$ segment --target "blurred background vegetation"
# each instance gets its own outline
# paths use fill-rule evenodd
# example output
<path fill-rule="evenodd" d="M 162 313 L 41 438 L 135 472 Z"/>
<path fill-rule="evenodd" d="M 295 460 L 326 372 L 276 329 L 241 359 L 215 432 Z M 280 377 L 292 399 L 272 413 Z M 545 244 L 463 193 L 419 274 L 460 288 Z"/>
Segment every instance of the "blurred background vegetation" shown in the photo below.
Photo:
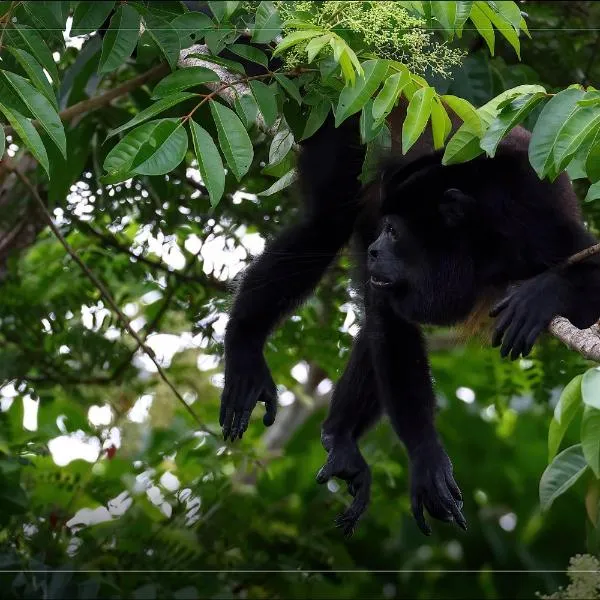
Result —
<path fill-rule="evenodd" d="M 293 187 L 280 194 L 255 198 L 274 181 L 262 171 L 271 141 L 257 130 L 252 133 L 256 159 L 240 190 L 233 176 L 227 175 L 225 197 L 214 210 L 190 160 L 168 175 L 139 177 L 119 185 L 103 186 L 100 166 L 112 144 L 104 144 L 107 132 L 150 104 L 150 88 L 138 87 L 117 101 L 77 118 L 67 126 L 69 157 L 50 184 L 37 187 L 70 244 L 105 283 L 202 425 L 184 408 L 116 318 L 24 198 L 24 184 L 0 169 L 3 233 L 18 231 L 20 250 L 0 244 L 0 394 L 0 565 L 3 597 L 268 598 L 529 598 L 566 584 L 565 568 L 576 553 L 598 553 L 600 539 L 593 521 L 599 491 L 588 473 L 545 514 L 539 509 L 538 484 L 547 462 L 547 433 L 554 406 L 566 382 L 590 365 L 550 337 L 538 344 L 530 360 L 502 361 L 497 351 L 478 343 L 465 344 L 451 331 L 428 332 L 439 403 L 438 424 L 465 498 L 468 533 L 436 521 L 432 538 L 421 536 L 410 514 L 406 455 L 386 422 L 370 432 L 361 445 L 374 476 L 372 504 L 353 538 L 346 541 L 332 523 L 349 498 L 335 483 L 317 487 L 314 476 L 326 457 L 318 436 L 331 388 L 344 366 L 358 322 L 348 294 L 349 257 L 343 254 L 309 301 L 268 340 L 267 361 L 282 392 L 277 424 L 265 431 L 258 409 L 243 441 L 232 446 L 222 444 L 217 424 L 222 365 L 222 337 L 230 300 L 229 283 L 269 236 L 294 219 L 299 202 Z M 451 77 L 432 80 L 438 91 L 466 98 L 478 107 L 510 86 L 539 82 L 552 92 L 574 83 L 600 84 L 600 2 L 521 2 L 533 39 L 522 41 L 522 62 L 502 39 L 493 58 L 480 37 L 466 30 L 460 46 L 468 53 Z M 97 75 L 99 36 L 63 40 L 47 37 L 61 75 L 60 109 L 113 88 L 156 65 L 157 53 L 149 38 L 138 43 L 137 57 L 101 77 Z M 584 205 L 585 218 L 595 231 L 600 225 L 600 203 Z M 14 145 L 8 148 L 25 169 L 29 158 Z M 566 435 L 577 442 L 577 430 Z"/>

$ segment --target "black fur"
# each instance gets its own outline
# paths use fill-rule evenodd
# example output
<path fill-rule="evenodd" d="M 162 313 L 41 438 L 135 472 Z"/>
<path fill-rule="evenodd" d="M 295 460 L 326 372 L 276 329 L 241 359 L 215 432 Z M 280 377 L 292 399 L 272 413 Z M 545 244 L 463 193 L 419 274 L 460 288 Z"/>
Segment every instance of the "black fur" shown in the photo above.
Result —
<path fill-rule="evenodd" d="M 365 150 L 359 145 L 357 121 L 351 118 L 336 130 L 331 122 L 304 144 L 299 167 L 307 209 L 303 218 L 268 245 L 263 255 L 250 265 L 238 291 L 227 327 L 225 380 L 220 421 L 226 438 L 242 437 L 257 401 L 266 402 L 265 425 L 275 419 L 276 389 L 263 357 L 263 345 L 272 328 L 311 292 L 342 246 L 353 236 L 361 256 L 359 286 L 364 293 L 366 322 L 356 339 L 349 363 L 334 392 L 329 415 L 323 425 L 322 440 L 329 458 L 317 477 L 321 483 L 334 476 L 345 480 L 354 499 L 348 510 L 338 518 L 338 524 L 350 534 L 369 503 L 371 474 L 357 446 L 358 437 L 386 411 L 411 460 L 411 493 L 413 513 L 423 533 L 431 532 L 423 516 L 424 506 L 432 517 L 465 526 L 460 491 L 453 477 L 451 464 L 434 427 L 435 400 L 420 323 L 447 325 L 465 320 L 480 300 L 499 290 L 505 296 L 490 313 L 497 318 L 493 343 L 513 359 L 529 354 L 535 340 L 555 315 L 563 315 L 579 327 L 589 327 L 600 315 L 600 258 L 594 257 L 566 269 L 556 268 L 564 259 L 596 242 L 581 223 L 577 200 L 565 174 L 552 183 L 538 180 L 527 158 L 528 132 L 518 127 L 502 142 L 495 159 L 480 158 L 466 164 L 442 167 L 440 153 L 433 153 L 409 163 L 396 157 L 384 167 L 372 186 L 360 195 L 357 180 Z"/>

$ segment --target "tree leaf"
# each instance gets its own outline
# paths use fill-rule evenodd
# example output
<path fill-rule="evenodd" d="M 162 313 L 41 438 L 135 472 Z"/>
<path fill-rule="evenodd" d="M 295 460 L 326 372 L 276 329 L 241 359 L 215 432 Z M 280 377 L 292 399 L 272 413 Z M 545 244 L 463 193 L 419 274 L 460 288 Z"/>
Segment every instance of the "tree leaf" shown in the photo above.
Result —
<path fill-rule="evenodd" d="M 249 61 L 254 62 L 268 68 L 268 59 L 265 53 L 255 47 L 243 44 L 231 44 L 227 49 L 237 55 Z"/>
<path fill-rule="evenodd" d="M 553 152 L 557 137 L 563 125 L 577 108 L 577 101 L 584 96 L 584 91 L 577 89 L 567 89 L 560 92 L 551 99 L 542 110 L 533 130 L 528 152 L 530 162 L 539 177 L 544 179 L 554 168 L 554 159 Z"/>
<path fill-rule="evenodd" d="M 15 24 L 11 29 L 5 29 L 5 35 L 8 39 L 9 44 L 24 49 L 34 56 L 50 75 L 55 85 L 57 85 L 59 80 L 57 67 L 51 52 L 41 36 L 36 30 L 22 24 Z"/>
<path fill-rule="evenodd" d="M 431 119 L 433 140 L 435 149 L 441 149 L 444 145 L 445 141 L 451 130 L 452 124 L 443 105 L 438 99 L 434 97 L 431 107 Z"/>
<path fill-rule="evenodd" d="M 544 511 L 549 509 L 556 498 L 557 498 L 575 484 L 588 467 L 585 459 L 583 455 L 581 444 L 577 444 L 568 448 L 561 452 L 545 470 L 540 481 L 539 491 L 541 507 Z"/>
<path fill-rule="evenodd" d="M 559 131 L 554 144 L 553 151 L 554 164 L 555 166 L 554 172 L 558 174 L 563 171 L 566 166 L 571 160 L 583 144 L 585 140 L 591 136 L 595 136 L 596 132 L 600 126 L 600 110 L 594 106 L 578 106 L 569 116 Z"/>
<path fill-rule="evenodd" d="M 217 147 L 209 133 L 194 121 L 190 120 L 190 129 L 198 166 L 203 182 L 209 193 L 211 205 L 214 207 L 218 204 L 223 195 L 225 186 L 225 172 L 222 160 Z"/>
<path fill-rule="evenodd" d="M 172 69 L 176 68 L 181 48 L 180 39 L 179 35 L 169 22 L 146 9 L 142 10 L 142 7 L 136 6 L 137 10 L 142 13 L 146 30 L 160 49 Z"/>
<path fill-rule="evenodd" d="M 454 27 L 457 34 L 459 38 L 462 37 L 462 33 L 464 25 L 469 17 L 473 6 L 473 1 L 456 1 L 456 14 L 454 23 Z"/>
<path fill-rule="evenodd" d="M 140 24 L 141 19 L 139 13 L 129 5 L 124 4 L 120 4 L 111 19 L 109 28 L 104 37 L 98 72 L 102 74 L 113 71 L 120 67 L 131 55 L 136 45 L 139 36 Z"/>
<path fill-rule="evenodd" d="M 435 93 L 433 88 L 428 86 L 419 89 L 413 96 L 409 104 L 402 129 L 402 150 L 405 155 L 416 141 L 424 130 L 431 114 L 432 104 Z"/>
<path fill-rule="evenodd" d="M 578 375 L 569 382 L 563 390 L 554 411 L 554 415 L 550 425 L 548 439 L 548 462 L 552 460 L 558 451 L 561 442 L 570 424 L 582 407 L 582 395 L 581 386 L 583 375 Z"/>
<path fill-rule="evenodd" d="M 600 182 L 596 182 L 589 187 L 588 191 L 584 200 L 586 203 L 594 201 L 600 199 Z"/>
<path fill-rule="evenodd" d="M 390 76 L 386 79 L 382 89 L 375 98 L 373 102 L 372 114 L 375 121 L 380 121 L 391 112 L 399 97 L 403 89 L 410 80 L 410 73 L 407 69 Z"/>
<path fill-rule="evenodd" d="M 109 15 L 113 8 L 115 3 L 114 1 L 100 1 L 98 2 L 79 2 L 74 10 L 72 28 L 71 26 L 70 36 L 77 36 L 95 32 L 104 22 Z"/>
<path fill-rule="evenodd" d="M 296 169 L 292 169 L 278 180 L 271 186 L 266 190 L 257 194 L 259 196 L 270 196 L 284 189 L 293 183 L 297 178 L 297 173 Z"/>
<path fill-rule="evenodd" d="M 30 84 L 28 80 L 14 73 L 4 71 L 0 71 L 0 76 L 4 76 L 9 84 L 25 104 L 31 113 L 39 122 L 42 127 L 57 146 L 63 156 L 66 157 L 66 139 L 63 125 L 55 108 L 46 97 L 39 92 Z"/>
<path fill-rule="evenodd" d="M 146 123 L 128 133 L 111 151 L 105 159 L 104 168 L 109 174 L 102 179 L 107 183 L 115 183 L 122 180 L 135 173 L 143 175 L 160 175 L 170 172 L 179 165 L 184 158 L 188 143 L 188 138 L 185 130 L 178 119 L 163 119 Z"/>
<path fill-rule="evenodd" d="M 595 137 L 590 146 L 585 159 L 585 167 L 587 175 L 591 181 L 595 183 L 600 180 L 600 131 L 597 131 Z"/>
<path fill-rule="evenodd" d="M 31 82 L 50 102 L 58 112 L 58 104 L 56 94 L 42 68 L 32 55 L 24 50 L 13 47 L 5 48 L 12 54 L 28 76 Z"/>
<path fill-rule="evenodd" d="M 311 29 L 313 30 L 296 31 L 291 33 L 281 40 L 273 52 L 273 57 L 278 55 L 282 52 L 304 41 L 323 34 L 323 29 Z"/>
<path fill-rule="evenodd" d="M 161 99 L 138 113 L 131 119 L 127 122 L 119 127 L 110 131 L 107 136 L 107 139 L 141 123 L 174 106 L 184 101 L 197 96 L 196 94 L 188 92 L 179 92 Z"/>
<path fill-rule="evenodd" d="M 251 94 L 244 94 L 237 97 L 234 101 L 234 106 L 235 110 L 247 129 L 251 127 L 256 121 L 258 113 L 258 105 Z"/>
<path fill-rule="evenodd" d="M 211 100 L 210 103 L 210 109 L 217 129 L 219 144 L 224 155 L 231 170 L 238 181 L 248 172 L 254 155 L 252 144 L 244 126 L 234 111 L 223 105 Z"/>
<path fill-rule="evenodd" d="M 490 157 L 494 157 L 499 143 L 512 129 L 524 120 L 527 116 L 546 96 L 543 92 L 538 92 L 534 94 L 521 96 L 511 102 L 496 118 L 491 124 L 481 140 L 480 146 Z"/>
<path fill-rule="evenodd" d="M 454 25 L 456 17 L 456 2 L 433 2 L 431 5 L 432 15 L 449 35 L 451 39 L 454 32 Z"/>
<path fill-rule="evenodd" d="M 473 133 L 479 136 L 483 134 L 484 130 L 482 119 L 473 105 L 468 101 L 462 98 L 452 95 L 442 95 L 441 99 L 469 128 Z"/>
<path fill-rule="evenodd" d="M 299 91 L 298 87 L 289 79 L 285 76 L 279 73 L 275 73 L 275 79 L 288 95 L 296 101 L 300 105 L 302 102 L 302 98 Z"/>
<path fill-rule="evenodd" d="M 520 44 L 518 34 L 508 20 L 501 14 L 492 9 L 485 1 L 477 1 L 476 4 L 491 22 L 498 30 L 514 49 L 519 59 L 520 59 Z"/>
<path fill-rule="evenodd" d="M 301 140 L 308 139 L 318 131 L 325 121 L 330 110 L 331 106 L 330 102 L 327 100 L 323 100 L 311 108 Z"/>
<path fill-rule="evenodd" d="M 192 41 L 194 43 L 205 37 L 206 33 L 215 28 L 214 22 L 206 14 L 195 12 L 188 12 L 178 16 L 170 22 L 172 27 L 178 34 L 180 38 L 180 43 L 182 48 L 188 47 Z"/>
<path fill-rule="evenodd" d="M 0 160 L 1 160 L 5 152 L 6 148 L 6 139 L 5 135 L 4 130 L 1 126 L 0 129 Z"/>
<path fill-rule="evenodd" d="M 254 28 L 252 32 L 252 41 L 259 43 L 265 44 L 271 41 L 281 33 L 282 25 L 282 21 L 278 12 L 275 8 L 273 2 L 269 1 L 262 1 L 258 7 L 256 14 Z"/>
<path fill-rule="evenodd" d="M 473 24 L 488 46 L 492 57 L 494 54 L 495 36 L 491 21 L 476 3 L 472 7 L 469 17 Z"/>
<path fill-rule="evenodd" d="M 163 98 L 175 93 L 210 82 L 217 82 L 221 80 L 215 72 L 208 68 L 200 66 L 194 66 L 181 69 L 169 74 L 156 85 L 153 91 L 152 99 Z"/>
<path fill-rule="evenodd" d="M 383 121 L 376 122 L 373 116 L 373 100 L 369 99 L 361 111 L 360 126 L 361 139 L 363 143 L 368 143 L 375 139 L 381 130 L 384 124 Z"/>
<path fill-rule="evenodd" d="M 581 386 L 583 401 L 585 405 L 598 409 L 600 409 L 600 368 L 596 367 L 588 370 L 584 373 Z"/>
<path fill-rule="evenodd" d="M 600 477 L 600 410 L 586 405 L 583 416 L 581 427 L 581 441 L 583 453 L 587 463 L 592 469 L 597 478 Z"/>
<path fill-rule="evenodd" d="M 332 33 L 328 33 L 321 36 L 313 38 L 306 46 L 306 50 L 308 57 L 308 62 L 312 63 L 314 59 L 323 48 L 326 45 L 332 40 Z"/>
<path fill-rule="evenodd" d="M 269 165 L 274 165 L 280 163 L 287 155 L 294 143 L 294 139 L 292 133 L 287 129 L 278 132 L 274 137 L 271 143 L 269 151 Z"/>
<path fill-rule="evenodd" d="M 258 105 L 267 127 L 271 127 L 277 118 L 278 112 L 276 97 L 271 88 L 262 82 L 257 80 L 251 80 L 249 83 L 251 89 L 254 97 Z"/>
<path fill-rule="evenodd" d="M 208 1 L 207 3 L 210 8 L 213 15 L 215 19 L 219 22 L 223 20 L 226 14 L 226 1 Z"/>
<path fill-rule="evenodd" d="M 346 85 L 340 95 L 338 104 L 335 113 L 335 117 L 336 127 L 340 125 L 345 119 L 359 111 L 372 96 L 386 76 L 388 71 L 389 64 L 387 61 L 377 59 L 367 61 L 362 64 L 363 74 L 357 78 L 354 86 Z"/>
<path fill-rule="evenodd" d="M 44 169 L 50 178 L 50 171 L 47 153 L 41 138 L 39 134 L 36 130 L 31 121 L 21 114 L 0 103 L 0 112 L 2 112 L 21 140 Z"/>

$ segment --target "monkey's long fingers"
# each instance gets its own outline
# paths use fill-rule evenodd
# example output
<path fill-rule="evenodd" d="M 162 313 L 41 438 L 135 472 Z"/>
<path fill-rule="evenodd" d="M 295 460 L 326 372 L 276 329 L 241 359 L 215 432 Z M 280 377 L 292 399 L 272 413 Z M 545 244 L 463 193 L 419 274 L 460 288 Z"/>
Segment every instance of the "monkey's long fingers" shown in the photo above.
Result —
<path fill-rule="evenodd" d="M 436 488 L 440 501 L 444 508 L 444 509 L 462 529 L 466 530 L 466 520 L 453 496 L 451 494 L 446 482 L 446 475 L 440 472 L 435 475 L 434 480 Z"/>
<path fill-rule="evenodd" d="M 234 441 L 239 434 L 243 433 L 242 424 L 245 422 L 247 426 L 253 408 L 255 407 L 260 391 L 255 389 L 250 386 L 244 386 L 243 402 L 241 406 L 236 406 L 235 415 L 232 423 L 231 432 L 231 441 Z"/>
<path fill-rule="evenodd" d="M 371 475 L 369 469 L 364 469 L 349 483 L 349 487 L 354 498 L 349 508 L 343 513 L 336 518 L 335 522 L 337 527 L 343 527 L 345 536 L 351 536 L 359 520 L 366 510 L 370 501 Z"/>
<path fill-rule="evenodd" d="M 495 327 L 494 332 L 492 339 L 492 346 L 495 347 L 499 346 L 501 343 L 506 330 L 509 326 L 514 315 L 514 310 L 510 308 L 499 317 Z"/>
<path fill-rule="evenodd" d="M 500 353 L 503 358 L 508 356 L 514 346 L 518 341 L 519 334 L 525 322 L 525 316 L 521 314 L 517 311 L 517 314 L 514 316 L 510 325 L 503 336 L 503 342 L 501 348 Z"/>
<path fill-rule="evenodd" d="M 513 293 L 508 293 L 506 296 L 492 307 L 488 315 L 493 318 L 498 316 L 508 305 L 513 297 Z"/>
<path fill-rule="evenodd" d="M 331 454 L 330 454 L 325 464 L 318 472 L 316 478 L 317 483 L 322 484 L 327 482 L 334 476 L 333 472 L 335 467 L 333 459 Z"/>
<path fill-rule="evenodd" d="M 277 394 L 273 395 L 269 394 L 265 400 L 265 407 L 266 411 L 263 420 L 263 424 L 268 427 L 274 423 L 276 415 L 277 409 Z"/>
<path fill-rule="evenodd" d="M 424 517 L 423 510 L 423 499 L 421 493 L 413 493 L 411 499 L 411 506 L 413 515 L 418 526 L 422 533 L 427 536 L 431 535 L 431 528 L 427 523 Z"/>

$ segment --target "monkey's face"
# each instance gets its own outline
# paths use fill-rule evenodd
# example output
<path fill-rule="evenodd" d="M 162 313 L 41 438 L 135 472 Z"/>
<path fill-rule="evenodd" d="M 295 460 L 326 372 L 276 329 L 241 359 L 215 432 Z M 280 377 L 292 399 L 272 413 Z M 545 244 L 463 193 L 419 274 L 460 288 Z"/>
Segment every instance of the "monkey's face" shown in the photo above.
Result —
<path fill-rule="evenodd" d="M 418 221 L 396 215 L 387 215 L 381 220 L 379 237 L 368 247 L 367 264 L 371 291 L 379 300 L 389 302 L 399 316 L 416 322 L 443 325 L 454 323 L 463 319 L 470 313 L 475 301 L 475 277 L 474 260 L 459 229 L 446 227 L 440 220 Z"/>

